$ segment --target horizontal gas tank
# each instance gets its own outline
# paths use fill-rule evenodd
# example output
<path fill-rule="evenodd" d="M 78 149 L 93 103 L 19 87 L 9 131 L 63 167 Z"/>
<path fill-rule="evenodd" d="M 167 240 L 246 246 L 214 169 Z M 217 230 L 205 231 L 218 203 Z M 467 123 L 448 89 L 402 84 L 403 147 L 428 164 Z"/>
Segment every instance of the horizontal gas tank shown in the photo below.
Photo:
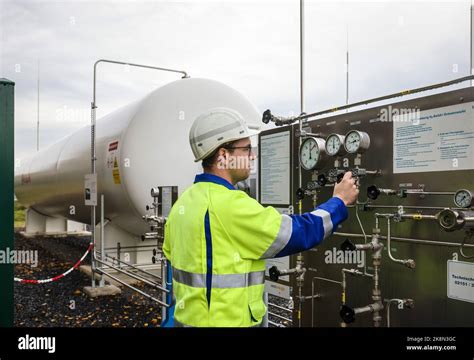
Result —
<path fill-rule="evenodd" d="M 105 216 L 114 225 L 134 235 L 140 235 L 149 230 L 148 226 L 142 219 L 147 204 L 151 203 L 150 188 L 157 186 L 178 186 L 179 194 L 192 184 L 195 174 L 203 172 L 199 162 L 195 164 L 188 137 L 190 127 L 195 118 L 210 108 L 219 107 L 228 107 L 239 111 L 249 124 L 258 124 L 260 116 L 255 106 L 239 92 L 217 81 L 195 78 L 185 78 L 168 84 L 155 90 L 141 100 L 130 104 L 98 120 L 96 128 L 98 193 L 105 195 Z M 90 126 L 86 126 L 27 159 L 23 158 L 15 176 L 15 193 L 20 203 L 44 215 L 68 219 L 84 223 L 90 223 L 90 208 L 84 205 L 84 175 L 91 173 L 90 146 Z"/>

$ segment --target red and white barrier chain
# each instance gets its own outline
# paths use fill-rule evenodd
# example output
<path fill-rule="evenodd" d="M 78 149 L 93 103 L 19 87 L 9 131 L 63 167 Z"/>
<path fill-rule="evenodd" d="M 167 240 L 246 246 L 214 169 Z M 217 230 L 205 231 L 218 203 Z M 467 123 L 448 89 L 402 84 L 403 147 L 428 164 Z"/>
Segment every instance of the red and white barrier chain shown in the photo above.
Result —
<path fill-rule="evenodd" d="M 37 284 L 42 284 L 52 282 L 54 282 L 66 276 L 79 267 L 82 262 L 90 252 L 94 246 L 92 242 L 91 242 L 87 250 L 77 263 L 72 267 L 63 273 L 52 278 L 46 279 L 36 280 L 26 279 L 14 278 L 14 281 L 22 283 Z"/>

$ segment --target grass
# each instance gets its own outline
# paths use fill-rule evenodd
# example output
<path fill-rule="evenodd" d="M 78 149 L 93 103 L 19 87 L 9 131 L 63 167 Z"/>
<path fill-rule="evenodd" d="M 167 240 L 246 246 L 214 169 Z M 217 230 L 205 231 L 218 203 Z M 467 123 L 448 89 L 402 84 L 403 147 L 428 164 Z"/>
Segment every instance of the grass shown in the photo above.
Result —
<path fill-rule="evenodd" d="M 14 206 L 14 227 L 16 228 L 25 226 L 25 218 L 26 208 L 17 201 L 15 201 Z"/>

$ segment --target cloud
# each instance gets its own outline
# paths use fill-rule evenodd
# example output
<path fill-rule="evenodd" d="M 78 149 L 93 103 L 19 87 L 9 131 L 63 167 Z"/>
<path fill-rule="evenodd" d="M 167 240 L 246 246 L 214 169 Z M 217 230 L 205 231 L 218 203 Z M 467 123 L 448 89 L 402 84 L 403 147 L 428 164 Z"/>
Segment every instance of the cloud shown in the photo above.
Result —
<path fill-rule="evenodd" d="M 30 140 L 36 124 L 37 68 L 40 59 L 40 114 L 42 147 L 50 144 L 62 136 L 89 123 L 88 113 L 92 96 L 92 71 L 94 62 L 101 58 L 120 60 L 186 70 L 194 77 L 206 77 L 224 82 L 246 95 L 262 111 L 270 107 L 275 114 L 299 113 L 299 10 L 297 1 L 96 1 L 52 2 L 46 1 L 0 2 L 0 68 L 2 76 L 16 81 L 16 147 L 18 155 L 35 151 L 35 142 Z M 350 59 L 350 101 L 356 101 L 401 90 L 460 77 L 469 73 L 469 1 L 443 2 L 354 2 L 307 1 L 305 12 L 305 93 L 306 111 L 317 111 L 345 103 L 345 63 L 348 28 Z M 173 74 L 101 64 L 98 72 L 97 95 L 99 117 L 144 95 L 155 88 L 180 77 Z"/>

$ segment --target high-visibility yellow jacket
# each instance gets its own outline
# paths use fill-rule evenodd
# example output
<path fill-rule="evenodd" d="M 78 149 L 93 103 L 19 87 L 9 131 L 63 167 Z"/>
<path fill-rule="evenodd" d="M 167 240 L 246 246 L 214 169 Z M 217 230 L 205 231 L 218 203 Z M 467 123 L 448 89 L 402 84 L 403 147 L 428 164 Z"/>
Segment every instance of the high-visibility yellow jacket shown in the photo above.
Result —
<path fill-rule="evenodd" d="M 180 196 L 170 211 L 165 227 L 164 254 L 172 264 L 173 290 L 176 299 L 174 320 L 176 326 L 221 327 L 246 327 L 259 325 L 267 310 L 263 300 L 265 259 L 285 256 L 309 249 L 331 234 L 338 224 L 347 218 L 347 209 L 341 199 L 334 197 L 311 212 L 300 215 L 282 215 L 272 207 L 265 207 L 242 191 L 235 189 L 227 180 L 211 174 L 205 173 L 196 176 L 195 183 Z"/>

